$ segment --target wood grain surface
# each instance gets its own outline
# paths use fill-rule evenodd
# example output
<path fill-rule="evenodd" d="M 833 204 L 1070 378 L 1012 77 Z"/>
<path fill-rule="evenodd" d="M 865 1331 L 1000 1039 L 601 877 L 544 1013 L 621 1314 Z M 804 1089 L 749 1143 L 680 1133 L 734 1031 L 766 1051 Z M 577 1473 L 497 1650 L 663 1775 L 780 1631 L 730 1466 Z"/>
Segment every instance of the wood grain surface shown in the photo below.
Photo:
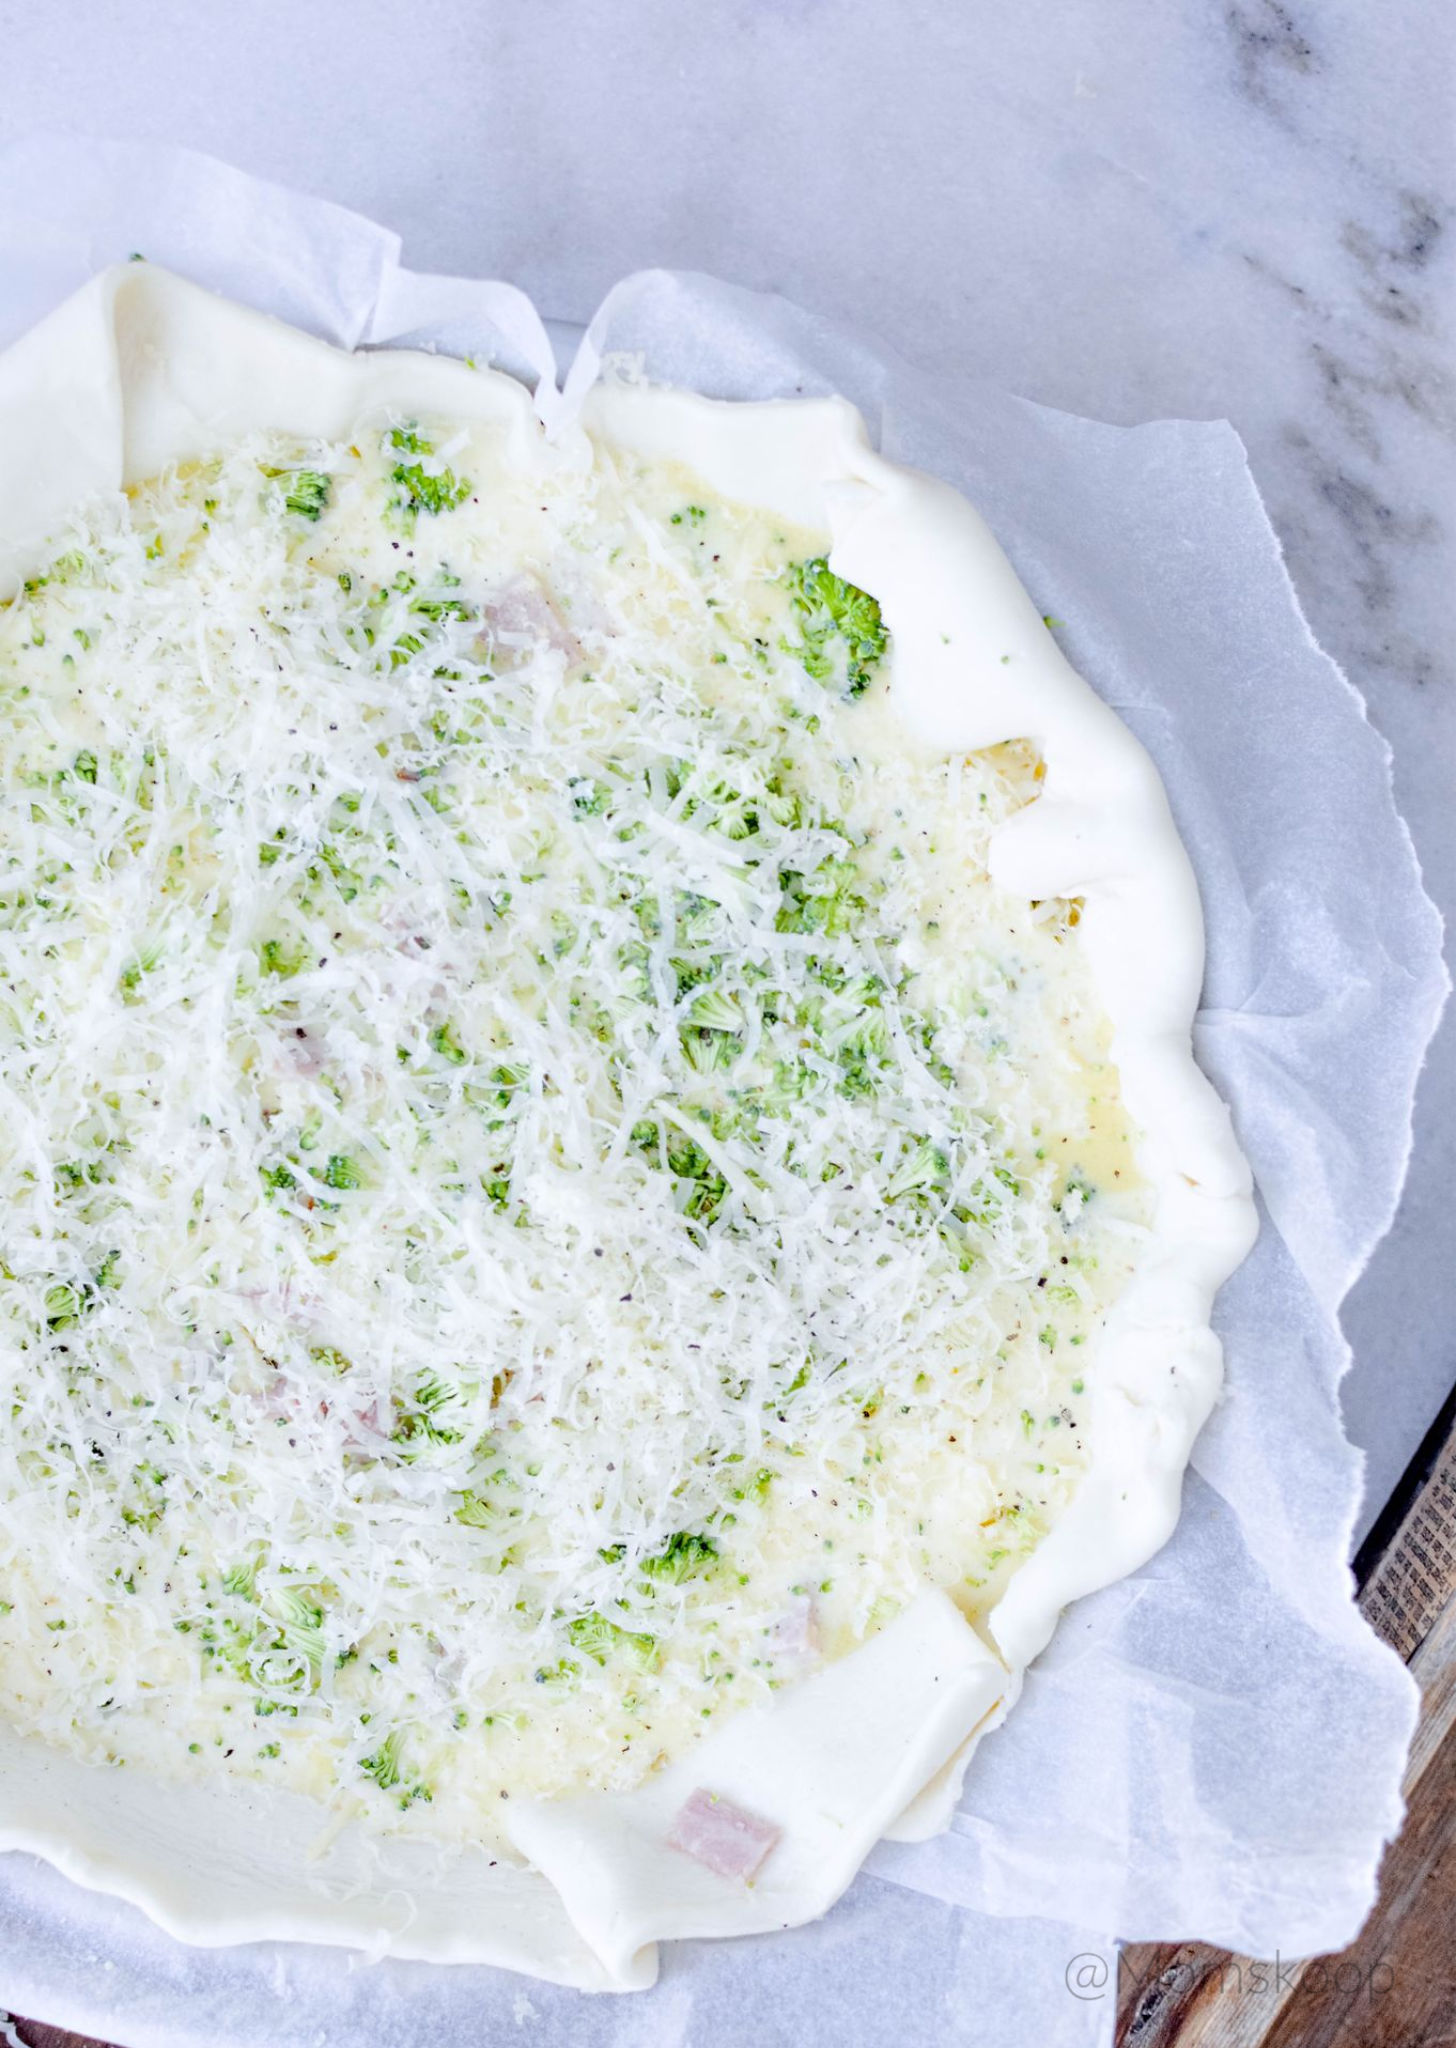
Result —
<path fill-rule="evenodd" d="M 1404 1783 L 1407 1817 L 1382 1866 L 1378 1900 L 1358 1940 L 1337 1956 L 1270 1963 L 1194 1943 L 1133 1945 L 1121 1955 L 1116 2048 L 1456 2048 L 1456 1427 L 1448 1429 L 1404 1516 L 1370 1559 L 1359 1602 L 1371 1624 L 1407 1661 L 1422 1693 L 1421 1715 Z M 36 2021 L 13 2017 L 10 2038 L 28 2048 L 109 2048 Z"/>
<path fill-rule="evenodd" d="M 1370 1565 L 1359 1602 L 1371 1625 L 1406 1659 L 1422 1692 L 1421 1714 L 1403 1786 L 1408 1815 L 1383 1861 L 1377 1902 L 1358 1940 L 1337 1956 L 1298 1960 L 1281 1968 L 1198 1944 L 1137 1944 L 1123 1951 L 1116 2048 L 1456 2048 L 1456 1427 L 1446 1434 L 1403 1519 Z"/>

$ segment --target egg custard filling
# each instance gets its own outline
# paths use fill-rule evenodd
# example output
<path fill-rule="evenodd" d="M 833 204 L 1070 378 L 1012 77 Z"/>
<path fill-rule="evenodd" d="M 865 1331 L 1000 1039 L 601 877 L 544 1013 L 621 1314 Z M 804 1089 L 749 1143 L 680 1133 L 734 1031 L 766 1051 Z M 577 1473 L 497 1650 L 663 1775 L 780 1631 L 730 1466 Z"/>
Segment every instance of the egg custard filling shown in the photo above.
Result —
<path fill-rule="evenodd" d="M 1039 794 L 1039 757 L 1019 741 L 953 758 L 911 740 L 895 713 L 894 650 L 874 599 L 828 569 L 827 538 L 713 494 L 687 470 L 594 440 L 589 459 L 517 476 L 484 426 L 376 418 L 347 445 L 263 437 L 88 506 L 0 617 L 0 1342 L 9 1420 L 0 1443 L 0 1714 L 90 1761 L 282 1783 L 378 1826 L 491 1842 L 502 1797 L 633 1788 L 713 1724 L 855 1649 L 931 1585 L 980 1619 L 1077 1491 L 1097 1333 L 1148 1239 L 1149 1208 L 1072 902 L 1016 900 L 987 875 L 990 836 Z"/>

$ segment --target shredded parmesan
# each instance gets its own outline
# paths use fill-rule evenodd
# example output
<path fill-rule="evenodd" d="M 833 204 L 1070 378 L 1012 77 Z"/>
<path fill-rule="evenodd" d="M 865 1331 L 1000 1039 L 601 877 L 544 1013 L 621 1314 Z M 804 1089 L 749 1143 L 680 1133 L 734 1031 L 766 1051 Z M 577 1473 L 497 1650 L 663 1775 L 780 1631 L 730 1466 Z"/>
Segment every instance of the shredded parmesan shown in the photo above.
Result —
<path fill-rule="evenodd" d="M 339 446 L 260 441 L 87 510 L 0 621 L 0 1200 L 0 1339 L 13 1419 L 0 1452 L 0 1710 L 82 1755 L 179 1774 L 225 1769 L 293 1785 L 386 1826 L 489 1840 L 503 1796 L 634 1784 L 708 1722 L 860 1643 L 928 1582 L 983 1610 L 1068 1501 L 1080 1475 L 1083 1378 L 1100 1322 L 1135 1261 L 1147 1215 L 1070 904 L 1013 901 L 987 879 L 989 835 L 1037 791 L 1038 761 L 1021 745 L 946 761 L 900 733 L 873 604 L 837 613 L 815 576 L 823 540 L 598 445 L 594 463 L 514 476 L 484 431 L 395 420 Z"/>

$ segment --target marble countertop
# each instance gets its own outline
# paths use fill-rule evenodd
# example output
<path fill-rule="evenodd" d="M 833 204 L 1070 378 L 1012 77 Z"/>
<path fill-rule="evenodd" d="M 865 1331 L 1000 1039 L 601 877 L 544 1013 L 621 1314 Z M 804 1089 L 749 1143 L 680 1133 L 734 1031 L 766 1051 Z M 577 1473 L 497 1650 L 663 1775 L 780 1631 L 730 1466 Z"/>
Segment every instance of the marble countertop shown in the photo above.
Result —
<path fill-rule="evenodd" d="M 1025 0 L 1016 9 L 933 0 L 724 0 L 709 12 L 669 0 L 328 0 L 257 0 L 228 13 L 153 0 L 140 62 L 133 14 L 96 0 L 72 0 L 62 13 L 0 0 L 7 74 L 26 89 L 0 107 L 0 141 L 40 127 L 183 142 L 354 207 L 399 229 L 412 266 L 515 278 L 555 318 L 582 320 L 618 275 L 653 263 L 708 270 L 879 332 L 914 360 L 974 373 L 1056 406 L 1119 423 L 1166 415 L 1229 417 L 1242 434 L 1314 633 L 1356 681 L 1393 748 L 1396 788 L 1439 905 L 1456 909 L 1456 491 L 1453 487 L 1456 152 L 1450 139 L 1456 20 L 1438 0 L 1219 0 L 1153 8 L 1144 0 Z M 1371 1452 L 1366 1517 L 1384 1500 L 1456 1375 L 1456 1273 L 1446 1192 L 1456 1175 L 1456 1027 L 1449 1018 L 1422 1084 L 1412 1176 L 1394 1228 L 1345 1308 L 1355 1362 L 1344 1389 L 1349 1429 Z"/>

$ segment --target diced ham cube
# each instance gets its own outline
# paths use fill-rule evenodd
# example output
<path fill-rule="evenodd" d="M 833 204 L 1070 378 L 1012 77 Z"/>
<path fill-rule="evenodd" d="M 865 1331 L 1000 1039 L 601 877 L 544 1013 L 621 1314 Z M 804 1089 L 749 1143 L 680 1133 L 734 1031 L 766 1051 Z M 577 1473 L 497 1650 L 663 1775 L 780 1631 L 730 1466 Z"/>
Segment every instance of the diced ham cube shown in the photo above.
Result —
<path fill-rule="evenodd" d="M 380 1400 L 376 1397 L 366 1400 L 358 1398 L 352 1402 L 320 1401 L 317 1412 L 321 1420 L 335 1413 L 342 1423 L 344 1443 L 347 1449 L 370 1451 L 377 1449 L 383 1438 Z"/>
<path fill-rule="evenodd" d="M 692 1793 L 676 1816 L 666 1838 L 669 1845 L 685 1853 L 719 1876 L 748 1882 L 755 1875 L 782 1835 L 780 1829 L 723 1797 L 700 1787 Z"/>
<path fill-rule="evenodd" d="M 285 1077 L 294 1076 L 306 1079 L 317 1078 L 328 1066 L 330 1054 L 327 1040 L 316 1028 L 289 1026 L 286 1034 L 276 1042 L 274 1057 L 275 1072 Z"/>
<path fill-rule="evenodd" d="M 492 645 L 498 653 L 508 651 L 519 657 L 531 652 L 532 644 L 542 641 L 565 656 L 569 667 L 583 660 L 582 645 L 571 631 L 551 597 L 533 577 L 523 576 L 514 579 L 483 606 Z"/>
<path fill-rule="evenodd" d="M 817 1609 L 812 1596 L 795 1595 L 768 1632 L 770 1651 L 776 1662 L 798 1665 L 810 1663 L 816 1659 L 820 1649 Z"/>

